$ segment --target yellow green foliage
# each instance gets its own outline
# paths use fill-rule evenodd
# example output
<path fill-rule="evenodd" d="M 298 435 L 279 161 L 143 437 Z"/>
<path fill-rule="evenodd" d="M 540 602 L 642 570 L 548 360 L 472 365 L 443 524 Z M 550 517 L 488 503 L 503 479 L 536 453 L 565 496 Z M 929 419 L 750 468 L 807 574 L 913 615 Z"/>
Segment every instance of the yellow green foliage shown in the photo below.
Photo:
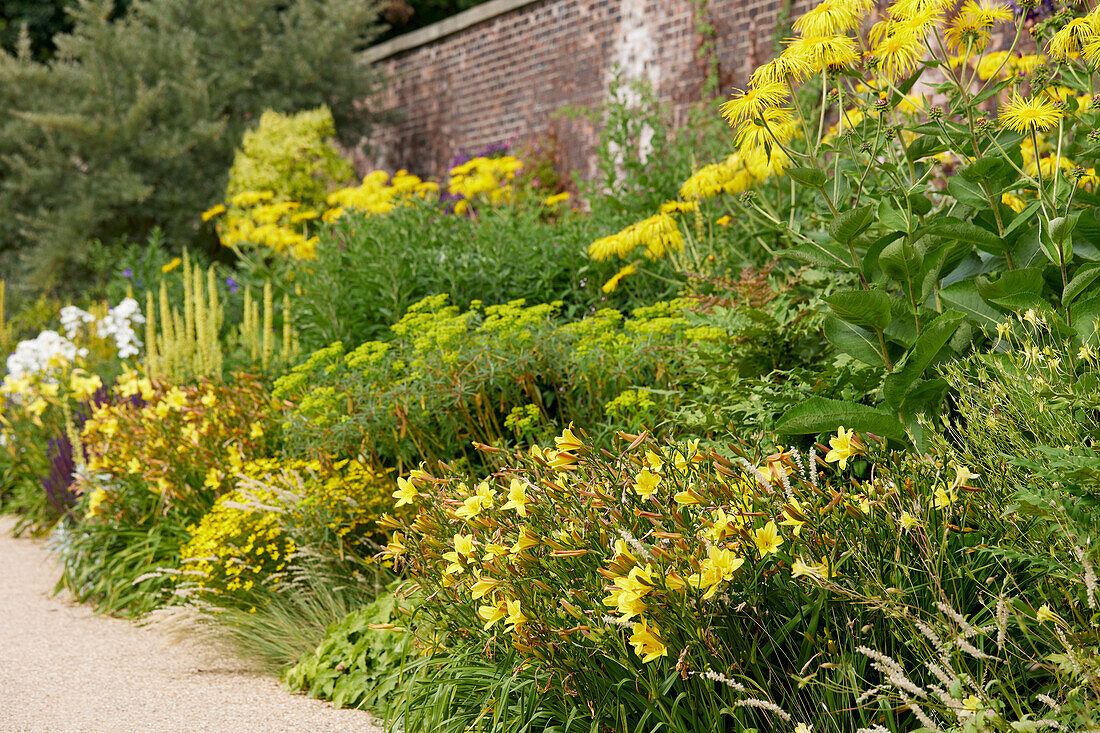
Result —
<path fill-rule="evenodd" d="M 266 458 L 248 462 L 238 473 L 245 478 L 237 489 L 221 497 L 199 523 L 188 528 L 191 539 L 180 553 L 185 572 L 201 589 L 217 592 L 248 591 L 259 581 L 282 571 L 301 542 L 307 542 L 311 548 L 339 551 L 346 542 L 373 537 L 377 532 L 376 521 L 392 504 L 393 483 L 385 473 L 373 471 L 356 460 L 329 462 Z"/>
<path fill-rule="evenodd" d="M 270 110 L 263 113 L 256 128 L 245 133 L 241 148 L 236 152 L 227 188 L 227 198 L 232 201 L 238 194 L 257 191 L 272 191 L 276 202 L 294 201 L 306 207 L 321 207 L 328 192 L 354 178 L 354 168 L 334 145 L 335 125 L 331 111 L 325 105 L 315 109 L 292 114 L 283 114 Z"/>

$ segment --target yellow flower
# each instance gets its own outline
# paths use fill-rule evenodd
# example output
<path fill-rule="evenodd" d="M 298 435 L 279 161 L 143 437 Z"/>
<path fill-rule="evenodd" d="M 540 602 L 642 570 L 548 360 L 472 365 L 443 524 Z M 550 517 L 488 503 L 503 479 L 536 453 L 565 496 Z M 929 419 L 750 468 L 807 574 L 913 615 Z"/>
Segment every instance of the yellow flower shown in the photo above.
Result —
<path fill-rule="evenodd" d="M 617 289 L 622 279 L 637 272 L 636 267 L 632 264 L 627 264 L 601 286 L 601 291 L 607 295 Z"/>
<path fill-rule="evenodd" d="M 660 475 L 647 469 L 643 469 L 636 475 L 633 490 L 640 496 L 647 499 L 658 490 L 661 478 Z"/>
<path fill-rule="evenodd" d="M 1012 192 L 1007 192 L 1002 194 L 1001 198 L 1001 202 L 1008 206 L 1016 213 L 1020 213 L 1027 205 L 1027 201 L 1017 194 Z"/>
<path fill-rule="evenodd" d="M 831 449 L 826 456 L 826 462 L 838 462 L 840 470 L 845 470 L 847 466 L 847 461 L 853 456 L 862 452 L 862 446 L 855 436 L 854 430 L 847 431 L 840 425 L 837 435 L 829 440 Z"/>
<path fill-rule="evenodd" d="M 474 550 L 473 534 L 469 535 L 455 534 L 453 539 L 454 543 L 455 551 L 462 556 L 471 556 Z"/>
<path fill-rule="evenodd" d="M 214 217 L 226 212 L 226 208 L 224 204 L 220 203 L 205 211 L 201 215 L 202 222 L 207 222 Z"/>
<path fill-rule="evenodd" d="M 636 654 L 642 658 L 643 663 L 648 663 L 668 654 L 668 650 L 660 636 L 659 628 L 655 625 L 650 625 L 646 619 L 642 618 L 633 625 L 630 640 Z"/>
<path fill-rule="evenodd" d="M 522 611 L 520 600 L 507 600 L 506 605 L 507 617 L 504 619 L 506 630 L 511 631 L 515 631 L 528 620 Z"/>
<path fill-rule="evenodd" d="M 800 536 L 801 527 L 806 523 L 806 514 L 801 505 L 798 499 L 792 498 L 786 506 L 785 504 L 782 514 L 784 518 L 780 525 L 793 527 L 793 533 L 796 537 Z"/>
<path fill-rule="evenodd" d="M 1036 613 L 1036 619 L 1041 623 L 1045 623 L 1049 621 L 1057 622 L 1061 620 L 1059 615 L 1053 611 L 1047 603 L 1043 603 Z"/>
<path fill-rule="evenodd" d="M 178 256 L 166 264 L 161 267 L 161 273 L 167 273 L 177 268 L 182 262 L 182 261 Z"/>
<path fill-rule="evenodd" d="M 548 197 L 544 200 L 544 206 L 551 207 L 555 205 L 569 200 L 570 196 L 569 192 L 560 192 L 562 193 L 555 194 Z"/>
<path fill-rule="evenodd" d="M 870 4 L 851 0 L 824 0 L 793 23 L 793 28 L 800 36 L 829 36 L 852 30 L 859 26 L 864 16 L 869 9 Z"/>
<path fill-rule="evenodd" d="M 686 506 L 691 505 L 696 505 L 702 503 L 703 499 L 690 487 L 676 493 L 673 498 L 678 504 Z"/>
<path fill-rule="evenodd" d="M 784 84 L 788 81 L 800 82 L 812 73 L 810 67 L 803 59 L 794 57 L 789 54 L 785 53 L 766 64 L 757 68 L 751 76 L 751 83 L 755 87 L 773 83 L 780 83 Z"/>
<path fill-rule="evenodd" d="M 957 492 L 956 488 L 952 487 L 948 490 L 941 486 L 937 488 L 934 494 L 934 500 L 933 504 L 935 509 L 943 509 L 949 506 L 957 500 Z"/>
<path fill-rule="evenodd" d="M 724 549 L 713 546 L 708 549 L 708 557 L 700 563 L 700 572 L 690 575 L 687 582 L 695 588 L 707 589 L 704 598 L 709 599 L 715 595 L 721 583 L 731 580 L 734 573 L 743 565 L 744 560 L 728 549 Z"/>
<path fill-rule="evenodd" d="M 907 34 L 896 33 L 885 38 L 874 47 L 872 54 L 878 63 L 877 70 L 887 78 L 895 79 L 909 75 L 916 68 L 924 54 L 925 48 L 922 36 L 911 33 Z"/>
<path fill-rule="evenodd" d="M 794 733 L 812 733 L 812 725 L 808 725 L 801 722 L 795 725 Z"/>
<path fill-rule="evenodd" d="M 1014 94 L 1009 102 L 1001 108 L 999 116 L 1002 125 L 1018 133 L 1041 132 L 1048 130 L 1055 125 L 1064 116 L 1064 112 L 1050 99 L 1046 97 L 1035 97 L 1025 100 L 1018 94 Z"/>
<path fill-rule="evenodd" d="M 507 606 L 503 603 L 495 605 L 481 605 L 478 609 L 478 615 L 484 622 L 484 628 L 489 629 L 496 623 L 506 617 L 507 613 Z"/>
<path fill-rule="evenodd" d="M 392 494 L 393 498 L 399 499 L 396 505 L 398 508 L 405 505 L 414 503 L 419 495 L 416 489 L 411 482 L 400 476 L 397 480 L 398 490 Z"/>
<path fill-rule="evenodd" d="M 102 388 L 102 381 L 98 375 L 90 375 L 82 370 L 78 369 L 73 371 L 70 377 L 70 389 L 73 397 L 79 401 L 84 401 L 92 397 L 98 389 Z"/>
<path fill-rule="evenodd" d="M 774 521 L 770 521 L 762 528 L 754 530 L 754 541 L 759 553 L 762 558 L 769 554 L 775 554 L 784 542 Z"/>
<path fill-rule="evenodd" d="M 981 699 L 972 694 L 961 701 L 964 709 L 971 713 L 976 713 L 982 706 Z"/>
<path fill-rule="evenodd" d="M 903 511 L 899 517 L 898 521 L 902 529 L 907 530 L 920 526 L 920 522 L 909 514 L 907 511 Z"/>
<path fill-rule="evenodd" d="M 789 97 L 789 91 L 787 85 L 778 81 L 765 83 L 759 86 L 754 85 L 745 91 L 737 90 L 738 96 L 724 103 L 721 108 L 721 113 L 731 125 L 736 125 L 744 121 L 758 117 L 766 111 L 777 107 Z"/>
<path fill-rule="evenodd" d="M 525 488 L 522 482 L 513 477 L 510 484 L 507 503 L 502 506 L 502 510 L 514 509 L 520 517 L 526 518 L 527 514 L 526 504 L 528 499 L 525 492 Z"/>
<path fill-rule="evenodd" d="M 1094 25 L 1094 21 L 1088 16 L 1072 19 L 1063 27 L 1055 33 L 1050 42 L 1048 48 L 1050 55 L 1057 59 L 1064 60 L 1085 50 L 1087 59 L 1087 44 L 1097 41 L 1097 30 Z"/>
<path fill-rule="evenodd" d="M 856 49 L 855 41 L 851 37 L 842 35 L 804 37 L 793 40 L 788 47 L 787 51 L 793 57 L 802 59 L 815 72 L 850 67 L 859 60 L 859 54 Z"/>
<path fill-rule="evenodd" d="M 476 600 L 481 598 L 494 590 L 501 581 L 482 574 L 478 579 L 473 586 L 471 590 L 472 598 Z"/>
<path fill-rule="evenodd" d="M 406 547 L 403 543 L 403 537 L 400 532 L 395 532 L 386 546 L 385 553 L 387 557 L 395 557 L 407 551 Z"/>
<path fill-rule="evenodd" d="M 952 484 L 952 489 L 966 485 L 966 482 L 979 477 L 979 474 L 971 473 L 967 466 L 955 466 L 956 476 Z"/>
<path fill-rule="evenodd" d="M 803 577 L 811 577 L 820 580 L 824 580 L 830 577 L 834 577 L 839 573 L 834 569 L 830 573 L 830 566 L 827 557 L 823 556 L 820 563 L 814 564 L 808 564 L 800 557 L 792 563 L 792 578 Z"/>
<path fill-rule="evenodd" d="M 716 223 L 720 226 L 724 227 L 730 225 L 728 224 L 732 221 L 732 217 L 728 215 L 724 215 L 716 220 Z"/>
<path fill-rule="evenodd" d="M 513 555 L 517 555 L 530 548 L 538 546 L 539 540 L 537 536 L 533 534 L 525 527 L 520 530 L 519 537 L 509 550 L 509 554 Z"/>
<path fill-rule="evenodd" d="M 575 452 L 584 446 L 581 441 L 572 431 L 573 425 L 572 421 L 563 431 L 561 436 L 555 438 L 555 446 L 560 451 L 564 451 Z"/>

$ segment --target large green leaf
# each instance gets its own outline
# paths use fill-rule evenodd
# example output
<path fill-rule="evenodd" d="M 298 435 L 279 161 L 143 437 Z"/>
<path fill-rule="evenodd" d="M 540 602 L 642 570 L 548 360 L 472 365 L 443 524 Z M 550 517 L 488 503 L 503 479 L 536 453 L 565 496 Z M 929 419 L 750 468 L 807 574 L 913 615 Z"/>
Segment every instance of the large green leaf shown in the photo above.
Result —
<path fill-rule="evenodd" d="M 1089 287 L 1100 275 L 1100 265 L 1090 264 L 1081 267 L 1066 286 L 1063 292 L 1061 300 L 1063 305 L 1068 305 Z"/>
<path fill-rule="evenodd" d="M 837 317 L 855 325 L 879 331 L 884 330 L 891 320 L 891 296 L 880 290 L 853 290 L 839 292 L 823 298 Z"/>
<path fill-rule="evenodd" d="M 851 264 L 850 254 L 847 250 L 832 243 L 813 242 L 800 244 L 782 251 L 781 255 L 787 258 L 813 265 L 839 271 L 849 272 L 857 269 Z"/>
<path fill-rule="evenodd" d="M 923 254 L 918 247 L 911 243 L 905 237 L 894 241 L 885 247 L 879 255 L 879 266 L 886 275 L 896 281 L 903 283 L 913 281 L 919 276 L 923 261 Z"/>
<path fill-rule="evenodd" d="M 953 217 L 939 217 L 934 219 L 925 226 L 923 232 L 935 234 L 951 239 L 970 243 L 986 251 L 997 253 L 1004 252 L 1005 244 L 997 234 L 970 222 Z"/>
<path fill-rule="evenodd" d="M 786 412 L 776 425 L 776 431 L 781 434 L 815 434 L 834 431 L 840 426 L 889 438 L 902 442 L 908 442 L 904 425 L 892 414 L 881 408 L 815 396 L 803 401 Z"/>
<path fill-rule="evenodd" d="M 981 209 L 989 206 L 989 200 L 978 185 L 966 181 L 961 177 L 950 177 L 948 180 L 948 191 L 959 202 L 976 209 Z"/>
<path fill-rule="evenodd" d="M 825 320 L 823 331 L 826 339 L 838 349 L 858 360 L 875 367 L 884 367 L 885 363 L 880 352 L 880 345 L 876 335 L 868 330 L 858 327 L 834 317 L 830 317 Z"/>
<path fill-rule="evenodd" d="M 977 276 L 975 280 L 976 287 L 982 298 L 991 304 L 1008 311 L 1014 311 L 1034 307 L 1043 302 L 1041 296 L 1044 284 L 1042 270 L 1038 268 L 1023 268 L 1014 270 Z"/>
<path fill-rule="evenodd" d="M 874 205 L 865 205 L 855 209 L 842 212 L 836 215 L 828 227 L 829 234 L 837 241 L 846 244 L 854 240 L 874 222 Z"/>
<path fill-rule="evenodd" d="M 786 174 L 795 181 L 806 186 L 819 189 L 824 185 L 827 180 L 826 174 L 816 169 L 808 168 L 794 167 L 787 170 Z"/>
<path fill-rule="evenodd" d="M 938 296 L 943 302 L 960 311 L 980 325 L 988 327 L 994 327 L 1003 319 L 1003 314 L 995 309 L 984 301 L 979 294 L 974 279 L 967 279 L 955 283 L 939 291 Z"/>
<path fill-rule="evenodd" d="M 925 326 L 902 364 L 892 373 L 886 376 L 883 386 L 883 394 L 886 402 L 896 409 L 902 409 L 906 394 L 919 379 L 956 332 L 965 317 L 962 313 L 949 310 Z"/>

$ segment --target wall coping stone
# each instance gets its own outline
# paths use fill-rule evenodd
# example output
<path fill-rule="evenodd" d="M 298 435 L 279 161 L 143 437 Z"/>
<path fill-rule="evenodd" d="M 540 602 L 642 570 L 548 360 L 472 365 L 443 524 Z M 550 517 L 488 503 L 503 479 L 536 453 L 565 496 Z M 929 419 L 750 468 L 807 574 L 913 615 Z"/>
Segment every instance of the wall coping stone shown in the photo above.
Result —
<path fill-rule="evenodd" d="M 489 0 L 489 1 L 427 26 L 399 36 L 366 49 L 363 53 L 363 60 L 369 63 L 377 62 L 409 50 L 429 44 L 447 36 L 460 32 L 472 26 L 542 0 Z"/>

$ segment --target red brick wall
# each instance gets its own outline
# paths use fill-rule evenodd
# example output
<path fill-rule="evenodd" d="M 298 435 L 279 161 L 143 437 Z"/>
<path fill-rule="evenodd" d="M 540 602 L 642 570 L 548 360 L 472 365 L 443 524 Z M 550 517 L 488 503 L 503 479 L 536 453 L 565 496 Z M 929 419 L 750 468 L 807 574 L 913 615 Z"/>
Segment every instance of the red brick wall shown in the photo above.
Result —
<path fill-rule="evenodd" d="M 558 114 L 564 107 L 595 106 L 606 100 L 613 67 L 618 64 L 628 76 L 648 78 L 662 100 L 669 104 L 676 124 L 684 122 L 689 106 L 699 98 L 706 71 L 696 54 L 701 39 L 697 33 L 692 0 L 540 0 L 417 48 L 402 52 L 379 62 L 391 79 L 384 106 L 402 117 L 400 122 L 375 134 L 368 165 L 393 170 L 401 167 L 422 175 L 439 175 L 454 155 L 463 149 L 472 153 L 487 146 L 513 139 L 524 142 L 553 138 L 562 170 L 592 174 L 597 131 L 587 119 Z M 715 29 L 722 87 L 744 84 L 751 69 L 771 56 L 776 20 L 785 0 L 708 0 L 707 9 Z M 793 14 L 801 11 L 813 0 L 795 0 Z"/>

